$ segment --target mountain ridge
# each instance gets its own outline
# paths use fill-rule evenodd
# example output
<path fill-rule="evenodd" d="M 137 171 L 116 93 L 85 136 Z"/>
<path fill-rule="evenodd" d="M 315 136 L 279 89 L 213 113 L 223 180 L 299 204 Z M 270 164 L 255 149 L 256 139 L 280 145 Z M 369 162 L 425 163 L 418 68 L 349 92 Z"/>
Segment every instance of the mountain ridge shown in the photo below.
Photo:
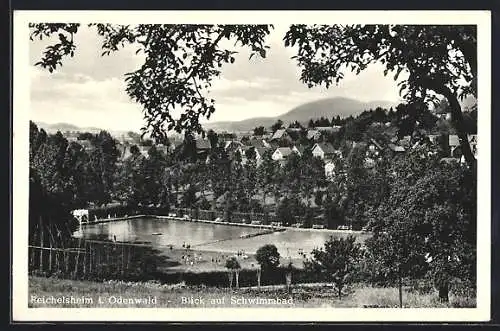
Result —
<path fill-rule="evenodd" d="M 356 116 L 362 113 L 363 111 L 380 107 L 386 108 L 395 107 L 397 103 L 388 101 L 378 100 L 368 102 L 364 102 L 345 97 L 336 97 L 334 98 L 325 98 L 305 103 L 293 108 L 287 112 L 276 116 L 266 117 L 259 117 L 251 118 L 239 121 L 226 121 L 207 123 L 203 124 L 206 129 L 210 129 L 226 131 L 249 131 L 258 126 L 269 127 L 279 119 L 283 121 L 285 125 L 295 121 L 299 121 L 305 126 L 310 119 L 318 119 L 323 116 L 330 120 L 333 117 L 339 116 L 343 118 L 351 116 Z"/>

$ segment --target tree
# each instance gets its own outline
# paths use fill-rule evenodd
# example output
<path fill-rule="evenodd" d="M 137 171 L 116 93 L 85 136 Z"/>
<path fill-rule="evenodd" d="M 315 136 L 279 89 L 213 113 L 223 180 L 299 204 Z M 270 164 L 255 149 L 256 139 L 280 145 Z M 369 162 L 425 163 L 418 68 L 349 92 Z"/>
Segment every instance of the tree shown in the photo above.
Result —
<path fill-rule="evenodd" d="M 279 119 L 271 126 L 271 130 L 273 133 L 282 128 L 283 128 L 283 121 L 280 119 Z"/>
<path fill-rule="evenodd" d="M 196 196 L 197 191 L 196 187 L 193 185 L 189 185 L 189 187 L 185 191 L 182 197 L 182 206 L 186 208 L 193 208 L 198 201 L 198 199 L 197 194 Z"/>
<path fill-rule="evenodd" d="M 168 205 L 168 189 L 163 184 L 163 176 L 166 163 L 165 155 L 154 146 L 152 146 L 148 151 L 148 157 L 143 160 L 142 165 L 142 172 L 144 175 L 144 184 L 145 194 L 143 203 L 148 204 L 160 205 L 164 206 Z"/>
<path fill-rule="evenodd" d="M 229 276 L 230 288 L 232 288 L 233 272 L 236 276 L 236 288 L 239 288 L 239 272 L 241 268 L 240 264 L 236 258 L 237 257 L 231 257 L 226 260 L 225 268 L 226 267 L 229 271 Z"/>
<path fill-rule="evenodd" d="M 118 169 L 117 176 L 114 189 L 117 200 L 127 205 L 132 208 L 137 207 L 144 199 L 146 194 L 143 164 L 144 158 L 140 153 L 138 147 L 135 145 L 131 145 L 131 156 L 123 161 L 122 165 Z"/>
<path fill-rule="evenodd" d="M 116 146 L 116 142 L 110 134 L 106 131 L 101 131 L 91 142 L 94 148 L 90 153 L 89 171 L 92 179 L 92 201 L 101 205 L 111 202 L 116 171 L 116 163 L 118 159 L 119 152 Z"/>
<path fill-rule="evenodd" d="M 185 132 L 184 137 L 180 159 L 183 161 L 191 162 L 192 163 L 196 162 L 197 158 L 198 158 L 196 145 L 196 141 L 193 134 L 190 132 Z"/>
<path fill-rule="evenodd" d="M 328 198 L 325 200 L 327 200 L 324 205 L 324 215 L 326 223 L 327 228 L 330 229 L 335 229 L 340 225 L 344 224 L 345 222 L 342 213 L 337 204 L 336 202 Z"/>
<path fill-rule="evenodd" d="M 439 293 L 440 300 L 446 302 L 451 281 L 454 277 L 474 285 L 476 277 L 475 271 L 476 212 L 476 178 L 473 169 L 456 164 L 441 163 L 437 156 L 429 156 L 425 147 L 413 151 L 405 158 L 395 158 L 388 171 L 390 175 L 387 196 L 378 207 L 373 209 L 368 217 L 372 220 L 370 226 L 375 235 L 364 243 L 374 260 L 379 262 L 380 271 L 387 279 L 391 278 L 397 280 L 400 288 L 400 303 L 402 304 L 402 283 L 404 277 L 419 278 L 426 272 L 434 281 Z"/>
<path fill-rule="evenodd" d="M 130 153 L 135 156 L 141 153 L 140 152 L 140 151 L 137 145 L 134 145 L 130 146 Z"/>
<path fill-rule="evenodd" d="M 142 141 L 141 139 L 140 145 L 143 146 L 149 147 L 153 146 L 153 141 L 150 139 L 143 139 Z"/>
<path fill-rule="evenodd" d="M 272 151 L 269 149 L 264 152 L 264 154 L 262 157 L 262 162 L 259 167 L 259 171 L 257 173 L 257 182 L 259 186 L 262 193 L 262 205 L 265 209 L 266 203 L 266 196 L 273 191 L 273 184 L 276 178 L 275 174 L 277 165 L 272 158 Z"/>
<path fill-rule="evenodd" d="M 210 143 L 211 148 L 216 148 L 214 147 L 218 146 L 218 136 L 217 134 L 214 130 L 210 129 L 207 133 L 207 137 Z"/>
<path fill-rule="evenodd" d="M 255 258 L 260 265 L 263 271 L 270 271 L 274 270 L 279 266 L 280 260 L 280 255 L 276 246 L 272 244 L 266 244 L 258 249 L 256 252 Z"/>
<path fill-rule="evenodd" d="M 95 136 L 95 135 L 89 132 L 84 132 L 79 134 L 78 135 L 77 140 L 92 140 Z"/>
<path fill-rule="evenodd" d="M 257 183 L 256 179 L 257 175 L 257 170 L 256 153 L 254 147 L 250 147 L 245 151 L 246 162 L 243 167 L 244 173 L 242 186 L 246 196 L 246 198 L 249 204 L 249 211 L 252 211 L 251 206 L 252 200 L 257 190 Z"/>
<path fill-rule="evenodd" d="M 346 70 L 350 70 L 358 74 L 371 63 L 379 62 L 385 65 L 384 75 L 395 71 L 394 80 L 400 79 L 400 92 L 410 103 L 415 104 L 438 100 L 436 94 L 446 98 L 451 107 L 452 119 L 458 135 L 464 155 L 469 165 L 473 165 L 475 160 L 470 148 L 464 126 L 464 122 L 459 99 L 477 95 L 477 64 L 476 29 L 474 25 L 460 26 L 438 25 L 440 26 L 420 25 L 292 25 L 284 38 L 286 46 L 298 47 L 297 53 L 294 57 L 302 68 L 301 81 L 311 86 L 324 84 L 327 88 L 334 83 L 338 84 L 343 77 Z M 408 74 L 405 78 L 399 75 L 404 71 Z"/>
<path fill-rule="evenodd" d="M 423 250 L 422 242 L 416 233 L 415 224 L 410 225 L 401 218 L 405 213 L 404 208 L 400 208 L 392 215 L 396 216 L 390 221 L 392 225 L 382 232 L 377 232 L 365 241 L 371 263 L 374 265 L 375 273 L 379 275 L 385 279 L 387 283 L 395 282 L 398 286 L 400 307 L 403 308 L 403 282 L 405 277 L 414 278 L 421 277 L 425 272 L 425 257 Z"/>
<path fill-rule="evenodd" d="M 286 226 L 290 225 L 295 216 L 294 213 L 294 205 L 290 198 L 289 199 L 286 195 L 279 203 L 276 210 L 276 216 L 278 220 L 279 220 Z"/>
<path fill-rule="evenodd" d="M 324 243 L 324 248 L 312 250 L 312 259 L 304 262 L 304 267 L 310 272 L 319 273 L 323 279 L 329 280 L 335 284 L 338 294 L 339 300 L 342 296 L 342 290 L 348 285 L 356 279 L 357 264 L 361 256 L 361 245 L 355 242 L 356 240 L 354 236 L 349 236 L 345 238 L 340 237 L 336 238 L 332 236 L 329 240 Z"/>
<path fill-rule="evenodd" d="M 376 194 L 377 185 L 374 183 L 372 171 L 365 166 L 367 147 L 366 145 L 360 145 L 351 149 L 345 159 L 335 161 L 336 174 L 333 178 L 328 187 L 329 197 L 333 205 L 336 205 L 337 211 L 348 223 L 354 230 L 360 230 L 367 221 L 366 211 L 369 210 L 371 205 L 377 205 L 379 200 Z M 331 212 L 335 213 L 334 209 L 330 209 Z"/>
<path fill-rule="evenodd" d="M 85 206 L 86 198 L 86 176 L 84 164 L 87 160 L 85 153 L 77 143 L 69 144 L 59 131 L 53 135 L 47 135 L 43 129 L 39 130 L 35 123 L 30 122 L 30 135 L 29 140 L 30 165 L 29 178 L 30 182 L 29 209 L 29 239 L 32 244 L 35 239 L 46 243 L 52 240 L 54 244 L 59 245 L 70 239 L 78 224 L 70 213 L 71 210 Z"/>
<path fill-rule="evenodd" d="M 314 157 L 310 148 L 306 148 L 302 153 L 298 167 L 299 171 L 298 176 L 300 179 L 300 192 L 302 199 L 306 201 L 307 206 L 310 206 L 310 200 L 315 191 L 322 189 L 325 185 L 325 180 L 326 180 L 324 168 L 324 162 L 322 159 Z"/>
<path fill-rule="evenodd" d="M 296 128 L 301 129 L 303 128 L 302 124 L 298 121 L 297 120 L 295 121 L 290 123 L 288 127 L 291 128 Z"/>
<path fill-rule="evenodd" d="M 257 136 L 262 136 L 267 133 L 266 132 L 266 131 L 264 126 L 259 126 L 255 128 L 254 129 L 254 135 Z"/>

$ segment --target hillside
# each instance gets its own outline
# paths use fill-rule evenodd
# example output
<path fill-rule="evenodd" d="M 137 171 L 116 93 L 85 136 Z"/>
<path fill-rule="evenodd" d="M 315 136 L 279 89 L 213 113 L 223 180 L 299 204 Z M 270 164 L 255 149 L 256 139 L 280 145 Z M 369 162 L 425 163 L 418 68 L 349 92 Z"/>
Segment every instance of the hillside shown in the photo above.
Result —
<path fill-rule="evenodd" d="M 338 97 L 334 98 L 323 99 L 301 105 L 278 117 L 286 123 L 296 121 L 296 120 L 303 123 L 307 123 L 312 118 L 316 118 L 325 117 L 330 119 L 334 116 L 339 116 L 343 118 L 351 116 L 357 116 L 365 110 L 374 109 L 378 107 L 395 107 L 397 104 L 386 101 L 374 101 L 366 103 L 347 98 Z"/>
<path fill-rule="evenodd" d="M 63 133 L 67 131 L 88 132 L 97 133 L 105 129 L 94 127 L 80 127 L 76 125 L 68 123 L 57 123 L 51 124 L 43 122 L 34 122 L 39 128 L 43 128 L 47 132 L 52 134 L 58 131 Z M 122 131 L 106 130 L 116 136 L 126 134 L 126 131 Z"/>
<path fill-rule="evenodd" d="M 371 108 L 374 109 L 378 107 L 395 107 L 397 104 L 386 101 L 374 101 L 366 103 L 352 99 L 340 97 L 317 100 L 317 101 L 306 103 L 294 108 L 288 112 L 275 117 L 266 117 L 252 118 L 235 122 L 220 122 L 208 123 L 204 125 L 207 129 L 234 131 L 249 131 L 258 126 L 270 127 L 277 119 L 281 119 L 286 124 L 294 121 L 298 121 L 306 125 L 310 118 L 326 117 L 330 119 L 335 116 L 346 117 L 359 115 L 362 112 Z"/>
<path fill-rule="evenodd" d="M 42 128 L 48 132 L 55 132 L 59 131 L 63 132 L 68 131 L 79 131 L 82 129 L 77 126 L 69 123 L 60 123 L 50 124 L 42 122 L 35 122 L 38 127 Z"/>

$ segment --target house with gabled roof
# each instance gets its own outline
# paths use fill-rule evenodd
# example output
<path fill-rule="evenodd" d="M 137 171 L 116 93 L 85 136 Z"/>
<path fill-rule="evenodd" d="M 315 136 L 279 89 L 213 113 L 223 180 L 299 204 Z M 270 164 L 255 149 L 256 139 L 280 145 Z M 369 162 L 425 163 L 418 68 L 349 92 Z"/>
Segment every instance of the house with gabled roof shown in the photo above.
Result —
<path fill-rule="evenodd" d="M 209 154 L 211 147 L 210 141 L 206 139 L 196 139 L 195 142 L 196 147 L 196 151 L 198 155 L 198 157 L 205 157 Z"/>
<path fill-rule="evenodd" d="M 294 145 L 292 148 L 292 150 L 293 152 L 299 154 L 297 155 L 302 156 L 303 153 L 305 149 L 306 148 L 302 145 Z"/>
<path fill-rule="evenodd" d="M 279 161 L 284 160 L 290 156 L 293 152 L 291 148 L 287 147 L 279 147 L 273 152 L 272 157 L 272 159 L 276 161 Z"/>
<path fill-rule="evenodd" d="M 265 141 L 266 140 L 255 138 L 247 141 L 246 144 L 247 146 L 258 147 L 264 147 L 266 146 Z"/>
<path fill-rule="evenodd" d="M 271 138 L 271 140 L 277 140 L 286 139 L 291 140 L 291 138 L 286 129 L 279 129 L 277 130 L 276 130 Z"/>
<path fill-rule="evenodd" d="M 233 140 L 229 140 L 231 141 L 225 141 L 224 145 L 224 149 L 228 152 L 232 152 L 238 149 L 238 148 L 243 147 L 243 143 Z"/>
<path fill-rule="evenodd" d="M 262 159 L 264 158 L 264 154 L 271 149 L 267 147 L 255 147 L 256 155 L 258 155 L 259 158 Z"/>
<path fill-rule="evenodd" d="M 210 141 L 206 139 L 197 139 L 195 140 L 196 148 L 199 151 L 206 151 L 210 150 L 211 146 Z"/>
<path fill-rule="evenodd" d="M 339 153 L 331 144 L 327 143 L 317 143 L 313 146 L 312 151 L 312 153 L 314 157 L 318 157 L 322 159 L 330 159 L 334 157 L 334 155 L 338 154 Z"/>
<path fill-rule="evenodd" d="M 247 152 L 252 149 L 255 153 L 255 158 L 257 166 L 258 166 L 262 163 L 264 154 L 267 148 L 261 147 L 247 146 L 243 146 L 237 149 L 237 150 L 240 154 L 242 158 L 242 164 L 246 164 L 248 160 L 247 156 Z"/>

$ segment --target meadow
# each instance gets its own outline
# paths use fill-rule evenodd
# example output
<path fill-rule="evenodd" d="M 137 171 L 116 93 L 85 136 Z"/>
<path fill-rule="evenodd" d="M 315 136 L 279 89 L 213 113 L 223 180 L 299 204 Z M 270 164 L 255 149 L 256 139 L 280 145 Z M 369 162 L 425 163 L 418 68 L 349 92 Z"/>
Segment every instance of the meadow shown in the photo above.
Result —
<path fill-rule="evenodd" d="M 79 307 L 110 308 L 127 307 L 150 308 L 205 308 L 209 307 L 240 308 L 256 307 L 255 300 L 264 299 L 259 302 L 258 307 L 321 308 L 395 308 L 399 306 L 397 288 L 387 287 L 374 287 L 361 284 L 354 284 L 341 300 L 336 297 L 336 289 L 328 284 L 299 284 L 293 285 L 289 293 L 284 285 L 256 287 L 250 287 L 235 289 L 200 286 L 188 286 L 184 283 L 170 284 L 162 284 L 153 281 L 147 282 L 106 281 L 97 282 L 29 276 L 29 307 Z M 419 293 L 406 289 L 403 295 L 404 308 L 444 308 L 475 307 L 476 303 L 474 298 L 456 296 L 451 295 L 449 304 L 439 303 L 437 294 L 432 291 L 426 294 Z M 81 304 L 63 303 L 37 303 L 37 298 L 79 298 L 83 297 L 92 298 L 92 303 Z M 190 303 L 184 298 L 203 298 L 202 302 Z M 281 299 L 281 304 L 268 299 Z M 138 298 L 140 302 L 127 302 Z"/>

